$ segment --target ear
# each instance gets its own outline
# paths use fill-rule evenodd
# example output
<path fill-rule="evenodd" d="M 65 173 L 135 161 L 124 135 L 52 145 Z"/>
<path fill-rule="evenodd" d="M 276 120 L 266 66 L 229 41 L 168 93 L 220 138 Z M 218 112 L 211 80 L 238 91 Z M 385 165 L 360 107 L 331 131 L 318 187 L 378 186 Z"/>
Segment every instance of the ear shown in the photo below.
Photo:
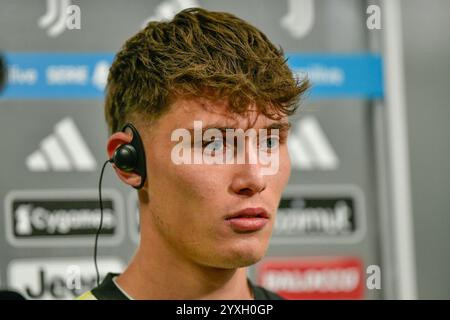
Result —
<path fill-rule="evenodd" d="M 107 144 L 107 151 L 109 159 L 113 157 L 115 150 L 121 145 L 126 144 L 131 142 L 132 138 L 131 134 L 128 134 L 124 132 L 116 132 L 109 137 Z M 120 169 L 112 162 L 112 166 L 116 172 L 117 176 L 125 183 L 132 186 L 138 186 L 141 181 L 141 177 L 137 173 L 131 172 L 126 172 Z"/>

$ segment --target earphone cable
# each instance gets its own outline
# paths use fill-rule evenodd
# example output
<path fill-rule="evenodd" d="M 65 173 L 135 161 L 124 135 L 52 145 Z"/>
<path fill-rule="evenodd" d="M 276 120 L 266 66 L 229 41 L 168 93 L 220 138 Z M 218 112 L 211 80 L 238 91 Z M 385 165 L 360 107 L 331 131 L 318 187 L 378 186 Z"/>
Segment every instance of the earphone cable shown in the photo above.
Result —
<path fill-rule="evenodd" d="M 103 165 L 100 176 L 99 183 L 99 194 L 100 214 L 100 221 L 98 229 L 95 237 L 94 252 L 94 262 L 96 274 L 96 278 L 97 286 L 99 286 L 100 282 L 100 277 L 97 262 L 97 255 L 98 241 L 100 233 L 102 228 L 103 222 L 103 205 L 101 191 L 101 187 L 104 170 L 106 166 L 109 162 L 113 162 L 111 160 L 107 160 Z"/>

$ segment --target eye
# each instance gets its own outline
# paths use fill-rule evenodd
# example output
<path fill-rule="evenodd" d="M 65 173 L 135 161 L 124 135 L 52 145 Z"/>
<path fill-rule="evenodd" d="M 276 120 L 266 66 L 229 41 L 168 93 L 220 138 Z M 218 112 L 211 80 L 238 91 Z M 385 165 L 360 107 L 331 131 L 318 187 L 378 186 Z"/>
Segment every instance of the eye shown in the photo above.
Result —
<path fill-rule="evenodd" d="M 271 136 L 265 139 L 264 140 L 262 145 L 260 145 L 261 148 L 266 149 L 276 149 L 279 145 L 280 140 L 279 137 L 275 136 Z"/>
<path fill-rule="evenodd" d="M 203 140 L 202 143 L 203 148 L 206 148 L 214 150 L 220 150 L 224 147 L 224 143 L 223 139 L 215 139 L 211 141 L 209 141 Z"/>

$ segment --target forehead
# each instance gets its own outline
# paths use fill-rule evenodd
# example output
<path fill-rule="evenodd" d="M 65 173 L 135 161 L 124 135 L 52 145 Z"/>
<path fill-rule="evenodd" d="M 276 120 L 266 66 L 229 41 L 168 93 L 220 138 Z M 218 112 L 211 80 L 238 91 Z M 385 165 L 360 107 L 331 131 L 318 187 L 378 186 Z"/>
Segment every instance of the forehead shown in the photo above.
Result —
<path fill-rule="evenodd" d="M 287 116 L 282 117 L 278 120 L 271 119 L 258 111 L 255 105 L 250 105 L 246 113 L 242 115 L 230 112 L 226 101 L 212 101 L 201 98 L 196 99 L 179 99 L 172 105 L 170 110 L 166 115 L 165 119 L 161 119 L 166 123 L 161 123 L 164 127 L 179 128 L 185 128 L 192 127 L 194 121 L 201 121 L 206 125 L 218 125 L 233 128 L 262 128 L 272 124 L 281 122 L 288 123 Z"/>

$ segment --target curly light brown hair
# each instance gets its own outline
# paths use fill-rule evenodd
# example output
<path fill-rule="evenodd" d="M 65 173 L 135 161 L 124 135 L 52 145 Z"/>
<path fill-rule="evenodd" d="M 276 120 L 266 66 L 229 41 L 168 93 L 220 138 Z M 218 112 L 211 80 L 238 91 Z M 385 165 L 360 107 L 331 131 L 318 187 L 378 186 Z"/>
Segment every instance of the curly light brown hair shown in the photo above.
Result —
<path fill-rule="evenodd" d="M 310 85 L 308 80 L 295 78 L 286 63 L 282 49 L 274 46 L 262 32 L 243 20 L 229 13 L 213 12 L 198 8 L 189 8 L 178 13 L 170 22 L 149 22 L 146 27 L 128 40 L 117 54 L 110 69 L 105 104 L 105 115 L 110 133 L 119 131 L 127 121 L 147 119 L 151 121 L 160 117 L 177 98 L 189 98 L 200 97 L 210 99 L 225 99 L 231 112 L 241 114 L 246 112 L 250 104 L 254 103 L 260 112 L 272 119 L 285 115 L 291 115 L 296 111 L 300 98 Z"/>

